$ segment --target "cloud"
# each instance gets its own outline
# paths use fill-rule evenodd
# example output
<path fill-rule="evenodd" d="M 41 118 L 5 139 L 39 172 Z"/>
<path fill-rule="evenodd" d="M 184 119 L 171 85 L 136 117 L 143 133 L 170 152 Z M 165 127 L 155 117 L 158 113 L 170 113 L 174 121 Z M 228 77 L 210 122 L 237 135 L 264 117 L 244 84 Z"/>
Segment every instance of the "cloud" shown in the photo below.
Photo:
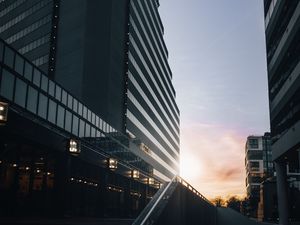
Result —
<path fill-rule="evenodd" d="M 208 197 L 224 196 L 235 194 L 242 195 L 245 191 L 245 186 L 244 181 L 245 177 L 244 162 L 244 145 L 246 137 L 237 132 L 227 128 L 213 124 L 197 123 L 189 126 L 183 125 L 181 135 L 181 158 L 182 163 L 181 170 L 183 171 L 182 176 L 203 194 Z M 187 173 L 185 166 L 191 164 L 185 162 L 185 158 L 193 158 L 193 161 L 197 170 L 189 170 Z"/>

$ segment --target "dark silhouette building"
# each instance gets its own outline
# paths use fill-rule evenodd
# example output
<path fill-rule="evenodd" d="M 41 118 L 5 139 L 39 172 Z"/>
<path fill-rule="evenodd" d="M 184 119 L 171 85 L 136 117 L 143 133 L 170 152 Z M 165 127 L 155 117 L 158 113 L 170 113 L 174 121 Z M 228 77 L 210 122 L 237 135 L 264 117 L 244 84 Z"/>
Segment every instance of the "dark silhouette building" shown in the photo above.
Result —
<path fill-rule="evenodd" d="M 175 101 L 175 91 L 172 84 L 172 74 L 167 61 L 168 52 L 163 39 L 163 26 L 158 13 L 159 1 L 117 0 L 86 1 L 82 0 L 6 0 L 0 2 L 0 103 L 0 193 L 5 201 L 1 201 L 1 216 L 38 214 L 43 215 L 119 216 L 127 217 L 136 215 L 153 195 L 160 186 L 179 172 L 179 111 Z"/>
<path fill-rule="evenodd" d="M 300 134 L 300 57 L 299 53 L 300 47 L 300 2 L 296 0 L 289 1 L 277 0 L 264 0 L 267 58 L 268 70 L 269 98 L 272 144 L 272 151 L 273 159 L 275 163 L 277 179 L 278 206 L 279 210 L 280 223 L 284 225 L 288 225 L 289 215 L 288 191 L 287 188 L 288 186 L 286 177 L 288 172 L 291 173 L 299 174 L 300 148 L 300 142 L 299 138 Z"/>

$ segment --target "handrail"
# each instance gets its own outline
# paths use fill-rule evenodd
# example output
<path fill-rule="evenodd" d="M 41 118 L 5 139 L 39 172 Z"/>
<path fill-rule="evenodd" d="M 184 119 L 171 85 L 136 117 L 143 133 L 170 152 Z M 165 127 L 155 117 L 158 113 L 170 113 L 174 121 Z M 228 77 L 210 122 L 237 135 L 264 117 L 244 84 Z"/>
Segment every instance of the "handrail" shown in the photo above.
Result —
<path fill-rule="evenodd" d="M 171 188 L 172 184 L 176 184 L 174 185 L 180 184 L 184 186 L 200 198 L 207 203 L 212 206 L 215 206 L 206 198 L 191 185 L 178 175 L 175 175 L 169 183 L 167 183 L 155 194 L 153 198 L 144 209 L 141 213 L 136 219 L 133 223 L 133 225 L 146 225 L 151 224 L 156 221 L 151 221 L 149 220 L 153 214 L 155 210 L 160 210 L 162 209 L 156 207 L 161 203 L 163 204 L 166 203 L 161 201 L 169 199 L 169 196 L 165 196 L 168 191 L 172 192 L 173 190 L 174 192 L 175 188 L 173 189 Z M 173 193 L 168 193 L 171 194 Z"/>

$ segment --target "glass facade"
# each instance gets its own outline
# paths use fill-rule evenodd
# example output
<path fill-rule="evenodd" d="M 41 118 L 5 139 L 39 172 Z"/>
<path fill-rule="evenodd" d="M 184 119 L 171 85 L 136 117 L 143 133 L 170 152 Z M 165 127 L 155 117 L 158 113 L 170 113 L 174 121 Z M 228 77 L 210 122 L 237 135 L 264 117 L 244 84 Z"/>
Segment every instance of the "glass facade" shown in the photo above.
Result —
<path fill-rule="evenodd" d="M 179 170 L 179 111 L 175 101 L 175 92 L 172 83 L 172 74 L 167 61 L 168 53 L 163 38 L 163 27 L 160 20 L 158 12 L 158 6 L 156 1 L 144 1 L 130 0 L 129 31 L 128 37 L 129 41 L 128 56 L 128 78 L 127 101 L 127 132 L 140 141 L 143 149 L 147 148 L 146 154 L 150 157 L 149 162 L 154 163 L 158 163 L 156 170 L 165 177 L 172 178 L 174 174 L 178 174 Z"/>
<path fill-rule="evenodd" d="M 132 153 L 128 146 L 140 147 L 126 136 L 120 133 L 62 87 L 48 77 L 40 70 L 16 51 L 0 40 L 0 101 L 9 103 L 8 123 L 0 128 L 0 197 L 5 200 L 0 205 L 0 216 L 23 215 L 60 215 L 66 213 L 75 216 L 91 216 L 95 217 L 112 216 L 130 217 L 137 215 L 161 185 L 161 181 L 153 177 L 153 167 L 139 157 Z M 68 153 L 66 142 L 71 139 L 79 141 L 81 150 L 79 157 Z M 116 170 L 110 171 L 107 164 L 110 158 L 117 160 L 118 166 Z M 139 177 L 131 178 L 133 170 L 139 172 Z M 148 184 L 150 178 L 153 182 Z"/>

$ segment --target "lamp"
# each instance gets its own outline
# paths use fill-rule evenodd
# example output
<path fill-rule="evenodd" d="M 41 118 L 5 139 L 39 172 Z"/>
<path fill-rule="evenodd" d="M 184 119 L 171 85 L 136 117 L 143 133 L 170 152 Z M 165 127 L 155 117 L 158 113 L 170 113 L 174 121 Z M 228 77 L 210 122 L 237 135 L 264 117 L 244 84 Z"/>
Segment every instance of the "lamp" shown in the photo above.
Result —
<path fill-rule="evenodd" d="M 154 178 L 150 178 L 149 176 L 148 181 L 148 185 L 154 185 Z"/>
<path fill-rule="evenodd" d="M 108 160 L 108 168 L 113 170 L 117 169 L 117 167 L 118 161 L 116 159 L 110 158 Z"/>
<path fill-rule="evenodd" d="M 132 170 L 132 171 L 131 175 L 133 179 L 139 179 L 139 171 L 137 170 Z"/>
<path fill-rule="evenodd" d="M 75 154 L 76 155 L 80 154 L 81 150 L 80 148 L 80 144 L 79 141 L 78 141 L 74 139 L 70 139 L 69 144 L 69 151 L 71 154 Z"/>
<path fill-rule="evenodd" d="M 5 124 L 7 120 L 8 108 L 8 104 L 3 102 L 0 102 L 0 124 Z"/>

